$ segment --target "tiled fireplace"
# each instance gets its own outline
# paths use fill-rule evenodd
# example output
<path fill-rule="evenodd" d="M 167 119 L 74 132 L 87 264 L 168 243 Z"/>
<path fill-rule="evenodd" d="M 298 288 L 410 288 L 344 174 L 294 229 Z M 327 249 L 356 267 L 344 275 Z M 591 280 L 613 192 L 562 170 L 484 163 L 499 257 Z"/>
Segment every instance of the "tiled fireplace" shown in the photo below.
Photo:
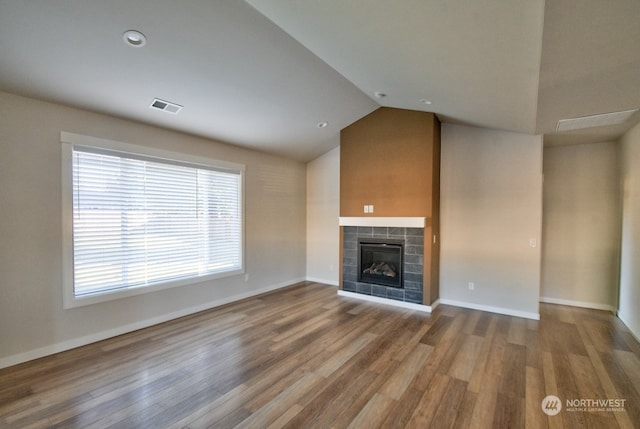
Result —
<path fill-rule="evenodd" d="M 340 135 L 340 196 L 339 225 L 341 229 L 340 288 L 338 295 L 429 312 L 438 305 L 439 293 L 440 217 L 440 161 L 441 157 L 440 122 L 434 113 L 385 107 L 381 107 L 341 130 Z M 373 249 L 365 264 L 358 263 L 357 240 L 379 240 L 402 241 L 402 261 L 396 256 L 386 253 L 383 248 Z"/>
<path fill-rule="evenodd" d="M 424 228 L 416 227 L 392 226 L 355 226 L 347 224 L 356 222 L 344 222 L 343 227 L 343 270 L 342 287 L 343 291 L 416 304 L 423 304 Z M 401 248 L 402 254 L 397 257 L 387 252 L 392 247 L 396 249 Z M 367 251 L 371 255 L 367 261 L 362 260 Z M 362 254 L 360 248 L 363 244 L 370 247 L 365 249 Z"/>

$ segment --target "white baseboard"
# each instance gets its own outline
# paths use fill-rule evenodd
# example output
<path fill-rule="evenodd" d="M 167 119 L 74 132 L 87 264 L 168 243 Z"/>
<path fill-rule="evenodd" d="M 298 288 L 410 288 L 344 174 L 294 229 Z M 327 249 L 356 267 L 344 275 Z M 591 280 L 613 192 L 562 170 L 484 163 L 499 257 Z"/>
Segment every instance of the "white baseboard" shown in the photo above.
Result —
<path fill-rule="evenodd" d="M 72 339 L 20 353 L 8 356 L 0 359 L 0 369 L 68 350 L 120 335 L 162 323 L 202 311 L 210 309 L 236 301 L 265 293 L 296 284 L 306 280 L 301 278 L 263 288 L 219 299 L 152 318 L 148 319 L 81 337 Z"/>
<path fill-rule="evenodd" d="M 414 310 L 431 313 L 433 309 L 437 304 L 437 300 L 435 306 L 429 306 L 390 299 L 357 293 L 340 290 L 336 293 L 340 296 L 359 299 L 361 300 L 378 303 Z"/>
<path fill-rule="evenodd" d="M 323 279 L 312 277 L 307 277 L 306 280 L 307 281 L 319 283 L 334 286 L 339 286 L 339 281 L 335 280 L 331 280 Z"/>
<path fill-rule="evenodd" d="M 596 303 L 580 301 L 572 300 L 561 299 L 548 297 L 540 297 L 539 302 L 546 303 L 564 305 L 578 307 L 609 311 L 615 314 L 616 310 L 613 306 L 605 304 Z"/>
<path fill-rule="evenodd" d="M 454 300 L 444 299 L 440 299 L 440 304 L 449 305 L 494 313 L 530 319 L 536 320 L 540 320 L 540 314 L 538 313 L 524 312 L 519 310 L 515 310 L 507 308 L 489 306 L 478 304 Z"/>
<path fill-rule="evenodd" d="M 620 312 L 617 312 L 617 316 L 619 320 L 623 322 L 631 334 L 635 339 L 637 341 L 640 343 L 640 330 L 637 331 L 637 332 L 632 329 L 632 325 L 633 325 L 630 320 L 626 317 L 626 314 L 620 314 Z"/>

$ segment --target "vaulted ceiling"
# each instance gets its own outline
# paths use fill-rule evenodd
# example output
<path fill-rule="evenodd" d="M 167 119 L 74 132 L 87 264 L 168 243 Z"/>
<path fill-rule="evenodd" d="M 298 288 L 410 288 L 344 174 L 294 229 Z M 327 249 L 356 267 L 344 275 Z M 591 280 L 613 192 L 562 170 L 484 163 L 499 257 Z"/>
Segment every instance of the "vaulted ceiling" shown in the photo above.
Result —
<path fill-rule="evenodd" d="M 437 113 L 442 121 L 533 134 L 544 134 L 547 145 L 615 140 L 640 119 L 638 112 L 621 125 L 557 133 L 557 120 L 640 108 L 640 3 L 636 0 L 580 0 L 552 1 L 535 0 L 403 0 L 393 2 L 365 0 L 191 0 L 180 2 L 165 0 L 0 0 L 0 90 L 135 120 L 306 161 L 339 145 L 339 130 L 382 105 Z M 122 39 L 123 32 L 133 29 L 143 32 L 148 41 L 144 47 L 129 47 Z M 177 115 L 149 108 L 155 97 L 185 106 Z"/>

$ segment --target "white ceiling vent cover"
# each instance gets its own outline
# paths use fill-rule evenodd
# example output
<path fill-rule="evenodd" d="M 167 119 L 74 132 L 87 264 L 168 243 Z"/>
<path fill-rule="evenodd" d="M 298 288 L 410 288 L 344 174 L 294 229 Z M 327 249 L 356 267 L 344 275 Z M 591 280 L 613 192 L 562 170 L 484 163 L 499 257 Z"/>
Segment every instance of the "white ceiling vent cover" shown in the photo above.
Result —
<path fill-rule="evenodd" d="M 621 124 L 631 117 L 631 116 L 639 110 L 634 108 L 634 110 L 630 110 L 582 117 L 569 119 L 563 119 L 558 121 L 556 129 L 558 132 L 574 130 L 588 128 Z"/>
<path fill-rule="evenodd" d="M 156 109 L 171 113 L 176 114 L 184 107 L 175 103 L 174 103 L 159 99 L 155 98 L 149 107 Z"/>

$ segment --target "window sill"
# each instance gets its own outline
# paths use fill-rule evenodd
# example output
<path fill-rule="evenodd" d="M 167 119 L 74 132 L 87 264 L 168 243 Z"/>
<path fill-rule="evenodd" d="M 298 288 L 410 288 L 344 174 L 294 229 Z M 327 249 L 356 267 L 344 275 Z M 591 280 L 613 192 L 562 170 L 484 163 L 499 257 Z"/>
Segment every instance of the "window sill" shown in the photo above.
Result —
<path fill-rule="evenodd" d="M 129 288 L 95 293 L 82 296 L 75 296 L 72 290 L 65 291 L 64 300 L 64 309 L 70 309 L 135 296 L 190 285 L 202 283 L 213 280 L 235 276 L 245 273 L 243 268 L 219 273 L 175 280 L 149 285 L 143 285 Z"/>

